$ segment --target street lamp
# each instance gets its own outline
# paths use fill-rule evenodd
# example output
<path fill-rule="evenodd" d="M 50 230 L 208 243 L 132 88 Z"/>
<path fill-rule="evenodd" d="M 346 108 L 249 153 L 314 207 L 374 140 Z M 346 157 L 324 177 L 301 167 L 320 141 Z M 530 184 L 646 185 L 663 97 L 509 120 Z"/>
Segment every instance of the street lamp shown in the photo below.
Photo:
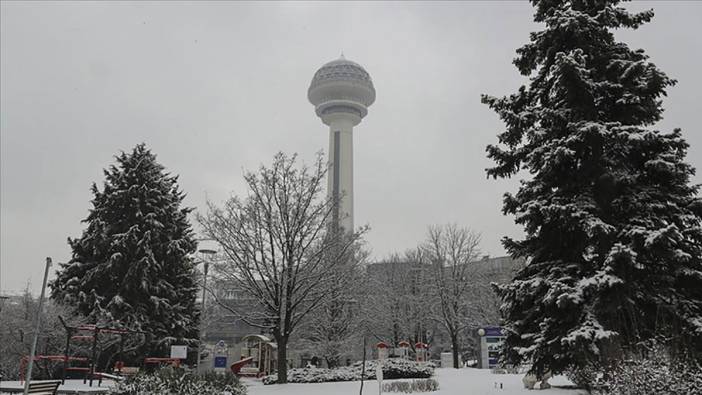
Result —
<path fill-rule="evenodd" d="M 202 260 L 203 264 L 203 285 L 201 303 L 200 329 L 199 336 L 197 360 L 197 371 L 200 371 L 201 358 L 202 344 L 203 339 L 205 330 L 203 324 L 205 308 L 207 278 L 209 267 L 209 259 L 204 257 L 212 257 L 216 252 L 215 250 L 207 249 L 200 249 L 199 251 L 203 258 Z"/>
<path fill-rule="evenodd" d="M 27 395 L 29 390 L 29 384 L 32 378 L 32 372 L 34 359 L 36 354 L 36 350 L 40 327 L 41 327 L 41 322 L 45 292 L 50 267 L 52 264 L 52 259 L 49 257 L 46 258 L 45 270 L 36 319 L 35 321 L 33 341 L 31 347 L 28 365 L 26 372 L 23 395 Z"/>

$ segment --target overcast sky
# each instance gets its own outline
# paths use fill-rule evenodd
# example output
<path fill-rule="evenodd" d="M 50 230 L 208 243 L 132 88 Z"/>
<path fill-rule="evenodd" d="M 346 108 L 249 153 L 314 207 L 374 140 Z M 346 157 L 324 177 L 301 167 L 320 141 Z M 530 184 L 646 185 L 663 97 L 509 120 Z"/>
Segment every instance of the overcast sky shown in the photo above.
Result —
<path fill-rule="evenodd" d="M 296 152 L 309 163 L 315 152 L 327 148 L 328 132 L 305 97 L 314 71 L 341 53 L 364 66 L 373 78 L 378 98 L 354 133 L 355 223 L 371 225 L 367 240 L 375 258 L 414 247 L 424 236 L 428 224 L 455 222 L 482 233 L 482 251 L 493 256 L 505 254 L 499 240 L 504 235 L 518 236 L 522 231 L 501 213 L 501 195 L 516 188 L 516 181 L 487 180 L 484 169 L 492 164 L 485 156 L 485 148 L 503 128 L 496 115 L 480 102 L 480 93 L 502 95 L 514 92 L 522 81 L 512 63 L 516 48 L 528 41 L 528 33 L 539 28 L 531 22 L 532 8 L 527 2 L 367 3 L 220 2 L 191 4 L 183 2 L 132 3 L 85 2 L 73 3 L 1 2 L 1 158 L 0 290 L 21 291 L 29 280 L 35 292 L 40 286 L 45 256 L 60 262 L 71 258 L 66 238 L 80 236 L 89 207 L 91 182 L 103 183 L 102 169 L 111 164 L 115 154 L 144 141 L 168 170 L 179 175 L 187 205 L 202 209 L 207 198 L 220 203 L 232 194 L 243 194 L 242 172 L 269 162 L 276 151 Z M 665 100 L 665 119 L 657 126 L 665 130 L 681 127 L 691 147 L 687 160 L 702 169 L 702 137 L 699 130 L 702 54 L 699 23 L 702 19 L 702 3 L 691 1 L 634 2 L 629 8 L 655 8 L 655 20 L 638 31 L 617 34 L 633 47 L 644 47 L 657 65 L 680 82 Z"/>

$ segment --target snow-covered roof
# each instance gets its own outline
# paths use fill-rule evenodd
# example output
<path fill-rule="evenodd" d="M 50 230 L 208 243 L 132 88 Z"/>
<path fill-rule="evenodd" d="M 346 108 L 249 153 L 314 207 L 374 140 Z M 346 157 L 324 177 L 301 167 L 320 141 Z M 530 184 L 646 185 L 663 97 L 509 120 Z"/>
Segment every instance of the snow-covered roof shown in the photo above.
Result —
<path fill-rule="evenodd" d="M 249 334 L 251 335 L 247 335 L 242 338 L 242 341 L 257 340 L 261 342 L 267 343 L 272 342 L 270 338 L 266 336 L 258 334 Z"/>

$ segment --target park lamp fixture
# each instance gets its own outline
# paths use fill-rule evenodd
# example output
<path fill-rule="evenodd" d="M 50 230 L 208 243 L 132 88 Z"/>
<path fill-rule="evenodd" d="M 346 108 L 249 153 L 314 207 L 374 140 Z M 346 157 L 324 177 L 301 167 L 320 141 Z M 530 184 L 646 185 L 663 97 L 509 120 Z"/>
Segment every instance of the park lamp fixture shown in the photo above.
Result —
<path fill-rule="evenodd" d="M 209 261 L 203 259 L 202 261 L 204 265 L 203 285 L 201 303 L 201 311 L 204 315 L 205 307 L 208 269 L 209 267 Z M 197 351 L 197 365 L 196 369 L 198 372 L 201 368 L 201 363 L 202 343 L 205 336 L 205 330 L 202 326 L 202 317 L 200 323 L 201 327 L 199 333 L 199 339 Z M 200 249 L 199 252 L 204 256 L 208 256 L 210 257 L 217 253 L 215 250 L 207 249 Z"/>

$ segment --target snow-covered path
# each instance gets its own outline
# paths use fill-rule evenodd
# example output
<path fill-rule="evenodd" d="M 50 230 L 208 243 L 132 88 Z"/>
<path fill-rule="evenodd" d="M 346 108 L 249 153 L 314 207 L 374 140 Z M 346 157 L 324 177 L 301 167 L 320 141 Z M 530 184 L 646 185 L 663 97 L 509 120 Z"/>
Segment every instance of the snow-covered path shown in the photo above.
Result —
<path fill-rule="evenodd" d="M 521 381 L 522 375 L 510 375 L 492 374 L 489 370 L 471 369 L 436 369 L 435 379 L 439 381 L 440 390 L 428 394 L 435 395 L 510 395 L 519 394 L 542 395 L 585 395 L 585 391 L 572 390 L 560 388 L 554 388 L 535 392 L 524 389 Z M 325 395 L 329 394 L 340 395 L 354 395 L 359 394 L 360 382 L 317 383 L 311 384 L 262 385 L 259 380 L 246 379 L 245 382 L 249 387 L 248 395 Z M 367 381 L 364 385 L 363 395 L 373 395 L 378 394 L 377 381 Z M 551 384 L 557 386 L 570 384 L 564 377 L 557 377 L 550 380 Z M 502 389 L 498 388 L 502 382 Z"/>

